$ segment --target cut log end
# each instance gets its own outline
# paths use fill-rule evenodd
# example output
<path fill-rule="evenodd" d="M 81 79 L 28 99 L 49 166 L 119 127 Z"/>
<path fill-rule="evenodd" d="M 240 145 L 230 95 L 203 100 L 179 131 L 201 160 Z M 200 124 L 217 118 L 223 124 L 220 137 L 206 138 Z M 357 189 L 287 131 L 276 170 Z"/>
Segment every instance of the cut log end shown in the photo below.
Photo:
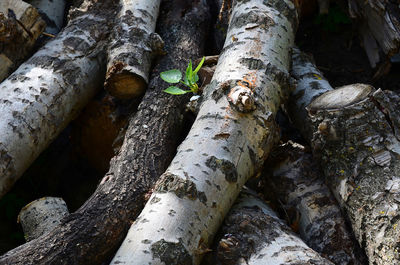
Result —
<path fill-rule="evenodd" d="M 364 84 L 355 84 L 351 85 L 344 86 L 339 88 L 325 93 L 314 100 L 307 108 L 311 112 L 319 110 L 323 110 L 338 109 L 346 107 L 362 101 L 368 97 L 373 90 L 372 86 Z"/>
<path fill-rule="evenodd" d="M 136 74 L 132 73 L 128 71 L 120 71 L 122 72 L 111 74 L 107 80 L 105 86 L 109 93 L 113 96 L 120 99 L 128 99 L 135 98 L 141 96 L 144 92 L 147 86 L 146 81 L 140 76 Z"/>

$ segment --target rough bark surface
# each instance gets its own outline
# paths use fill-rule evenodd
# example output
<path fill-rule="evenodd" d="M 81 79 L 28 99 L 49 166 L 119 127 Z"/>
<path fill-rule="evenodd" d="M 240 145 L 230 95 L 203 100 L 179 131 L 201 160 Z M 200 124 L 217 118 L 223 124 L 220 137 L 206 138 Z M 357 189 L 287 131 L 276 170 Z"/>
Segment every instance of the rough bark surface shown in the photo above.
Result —
<path fill-rule="evenodd" d="M 391 92 L 375 91 L 371 86 L 356 84 L 329 91 L 307 104 L 311 123 L 305 122 L 303 126 L 309 126 L 314 135 L 309 140 L 312 144 L 314 155 L 319 159 L 329 186 L 339 203 L 346 213 L 359 244 L 365 249 L 370 264 L 398 264 L 400 261 L 398 240 L 400 233 L 398 226 L 400 222 L 399 213 L 399 169 L 398 157 L 400 153 L 400 145 L 398 131 L 398 121 L 394 118 L 400 102 L 399 97 Z"/>
<path fill-rule="evenodd" d="M 27 0 L 30 4 L 37 8 L 41 16 L 46 22 L 46 26 L 45 33 L 56 34 L 62 29 L 64 18 L 65 12 L 66 0 Z"/>
<path fill-rule="evenodd" d="M 249 177 L 258 172 L 276 139 L 277 130 L 274 121 L 275 114 L 280 105 L 282 94 L 288 83 L 288 70 L 290 62 L 289 51 L 293 44 L 294 35 L 297 25 L 297 10 L 291 1 L 274 0 L 270 1 L 253 0 L 251 1 L 236 1 L 233 6 L 232 15 L 224 50 L 220 56 L 213 79 L 203 92 L 203 102 L 196 120 L 188 136 L 180 146 L 174 159 L 156 186 L 155 190 L 141 214 L 132 226 L 122 245 L 113 259 L 112 264 L 129 264 L 135 262 L 139 264 L 199 264 L 202 255 L 243 185 Z"/>
<path fill-rule="evenodd" d="M 104 70 L 104 55 L 102 51 L 107 37 L 109 16 L 112 16 L 113 8 L 108 1 L 103 4 L 98 4 L 93 1 L 85 1 L 84 11 L 76 9 L 68 26 L 53 40 L 48 43 L 36 53 L 0 85 L 0 110 L 1 114 L 0 125 L 0 197 L 4 195 L 34 160 L 77 114 L 95 93 L 103 80 Z"/>
<path fill-rule="evenodd" d="M 120 11 L 117 17 L 108 51 L 108 64 L 105 85 L 111 95 L 121 98 L 128 98 L 137 97 L 143 94 L 148 83 L 148 77 L 153 55 L 162 49 L 163 44 L 161 38 L 154 32 L 160 4 L 161 0 L 148 0 L 144 1 L 138 0 L 120 0 Z"/>
<path fill-rule="evenodd" d="M 360 24 L 359 30 L 363 44 L 369 59 L 371 66 L 375 67 L 378 62 L 391 57 L 400 50 L 400 8 L 396 1 L 386 0 L 376 0 L 372 1 L 356 0 L 349 0 L 349 12 L 352 18 L 356 18 Z"/>
<path fill-rule="evenodd" d="M 339 207 L 336 201 L 325 184 L 323 178 L 323 174 L 319 167 L 310 154 L 305 152 L 304 146 L 290 142 L 279 146 L 272 152 L 264 167 L 263 179 L 264 185 L 264 193 L 268 201 L 273 201 L 279 206 L 283 208 L 282 210 L 292 227 L 298 231 L 301 237 L 307 245 L 334 263 L 340 265 L 365 264 L 365 258 L 355 253 L 362 253 L 357 244 L 355 239 L 348 229 Z"/>
<path fill-rule="evenodd" d="M 305 123 L 310 123 L 310 119 L 308 116 L 308 112 L 306 108 L 310 103 L 314 99 L 328 91 L 333 90 L 328 81 L 324 77 L 321 71 L 316 68 L 315 63 L 312 57 L 302 52 L 297 47 L 292 49 L 292 60 L 291 77 L 293 78 L 295 85 L 290 97 L 286 106 L 294 124 L 301 132 L 306 139 L 310 139 L 312 136 L 312 130 L 310 126 L 304 126 Z"/>
<path fill-rule="evenodd" d="M 31 52 L 36 41 L 45 28 L 46 24 L 39 14 L 36 8 L 31 5 L 20 0 L 1 0 L 0 5 L 0 82 L 6 78 L 26 57 Z"/>
<path fill-rule="evenodd" d="M 50 197 L 45 197 L 34 201 L 22 208 L 18 216 L 18 222 L 23 226 L 24 236 L 26 241 L 30 241 L 39 237 L 49 232 L 53 229 L 60 224 L 62 218 L 69 214 L 67 206 L 65 202 L 62 198 Z"/>
<path fill-rule="evenodd" d="M 131 223 L 141 211 L 146 199 L 146 193 L 150 191 L 157 179 L 164 171 L 174 155 L 182 126 L 182 111 L 188 98 L 172 96 L 161 91 L 168 85 L 159 78 L 159 73 L 171 68 L 185 69 L 189 58 L 195 59 L 201 57 L 206 32 L 208 28 L 209 18 L 207 6 L 196 1 L 187 1 L 183 6 L 179 0 L 164 2 L 163 10 L 160 15 L 159 32 L 166 44 L 167 55 L 161 58 L 154 71 L 149 87 L 135 115 L 131 117 L 124 142 L 118 155 L 112 159 L 109 171 L 103 179 L 96 191 L 80 209 L 63 219 L 61 225 L 47 235 L 32 241 L 11 251 L 0 257 L 0 264 L 86 264 L 100 264 L 114 252 L 123 239 Z"/>
<path fill-rule="evenodd" d="M 325 264 L 330 265 L 334 264 L 322 257 L 308 246 L 281 220 L 277 216 L 268 205 L 252 192 L 245 188 L 240 194 L 235 204 L 225 219 L 220 232 L 224 235 L 217 241 L 217 248 L 215 253 L 216 259 L 210 264 L 221 265 L 287 265 L 291 264 L 301 265 L 312 264 L 319 265 Z"/>

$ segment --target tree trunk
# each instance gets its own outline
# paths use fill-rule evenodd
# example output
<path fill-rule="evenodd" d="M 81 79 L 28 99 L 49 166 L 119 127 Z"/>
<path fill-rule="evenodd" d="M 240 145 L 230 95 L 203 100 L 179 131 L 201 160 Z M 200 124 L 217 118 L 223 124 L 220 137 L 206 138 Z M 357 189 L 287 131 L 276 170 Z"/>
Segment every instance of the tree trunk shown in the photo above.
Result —
<path fill-rule="evenodd" d="M 0 264 L 99 264 L 112 255 L 123 239 L 131 223 L 141 211 L 149 192 L 158 178 L 167 167 L 173 156 L 180 137 L 182 125 L 182 112 L 188 97 L 172 96 L 161 91 L 167 86 L 159 77 L 160 72 L 173 68 L 185 69 L 189 58 L 195 59 L 201 56 L 209 21 L 208 8 L 202 2 L 188 1 L 183 5 L 180 0 L 165 1 L 159 21 L 159 33 L 166 43 L 167 56 L 163 57 L 155 68 L 149 87 L 135 115 L 131 117 L 124 142 L 118 155 L 112 159 L 110 169 L 91 198 L 76 212 L 63 219 L 61 225 L 47 235 L 32 241 L 7 253 L 0 258 Z"/>
<path fill-rule="evenodd" d="M 21 210 L 18 216 L 18 222 L 22 225 L 26 241 L 30 241 L 48 233 L 58 225 L 61 223 L 61 219 L 69 214 L 67 206 L 65 202 L 62 198 L 52 197 L 44 197 L 30 203 L 23 208 Z"/>
<path fill-rule="evenodd" d="M 136 0 L 120 0 L 120 11 L 117 17 L 110 44 L 108 51 L 108 64 L 105 85 L 110 94 L 119 98 L 129 98 L 141 96 L 145 91 L 148 81 L 149 72 L 153 55 L 161 50 L 163 46 L 161 38 L 154 32 L 160 4 L 160 0 L 148 0 L 144 1 Z"/>
<path fill-rule="evenodd" d="M 389 92 L 377 91 L 367 85 L 356 84 L 327 92 L 314 99 L 306 95 L 309 90 L 304 89 L 304 96 L 300 96 L 299 101 L 307 97 L 311 99 L 310 104 L 306 104 L 310 114 L 310 119 L 302 124 L 314 133 L 312 138 L 308 138 L 312 144 L 314 153 L 320 160 L 327 182 L 339 203 L 344 209 L 349 219 L 356 237 L 361 246 L 365 248 L 370 264 L 396 264 L 400 262 L 398 240 L 400 233 L 398 226 L 400 222 L 398 197 L 399 169 L 398 155 L 400 154 L 400 146 L 397 122 L 391 118 L 395 115 L 392 111 L 400 106 L 400 99 Z"/>
<path fill-rule="evenodd" d="M 325 264 L 334 265 L 332 263 L 321 256 L 310 248 L 281 220 L 277 216 L 267 204 L 256 196 L 254 192 L 244 189 L 240 194 L 234 206 L 225 219 L 221 231 L 222 237 L 217 243 L 217 249 L 214 255 L 216 259 L 208 264 L 229 265 L 285 265 L 294 264 L 298 265 L 315 264 L 321 265 Z"/>
<path fill-rule="evenodd" d="M 322 174 L 319 170 L 319 166 L 315 163 L 310 154 L 306 153 L 303 146 L 290 142 L 275 148 L 264 166 L 265 170 L 262 179 L 265 183 L 263 186 L 264 193 L 268 201 L 274 201 L 277 206 L 283 207 L 283 211 L 294 229 L 298 231 L 301 237 L 307 245 L 334 263 L 340 265 L 361 264 L 365 264 L 365 260 L 363 256 L 359 255 L 361 252 L 353 236 L 348 229 L 336 201 L 323 181 Z"/>
<path fill-rule="evenodd" d="M 26 0 L 31 4 L 38 9 L 40 14 L 46 22 L 47 25 L 45 29 L 46 33 L 54 34 L 54 35 L 58 33 L 62 28 L 64 19 L 66 2 L 63 0 Z"/>
<path fill-rule="evenodd" d="M 277 137 L 277 129 L 273 119 L 279 107 L 282 95 L 281 87 L 288 84 L 288 71 L 290 60 L 289 51 L 292 46 L 297 25 L 297 11 L 291 1 L 273 0 L 269 1 L 253 0 L 251 1 L 236 1 L 233 7 L 231 20 L 224 49 L 219 58 L 218 64 L 212 80 L 203 93 L 203 102 L 196 120 L 188 136 L 180 146 L 174 159 L 156 186 L 155 191 L 139 217 L 132 226 L 122 245 L 113 259 L 112 264 L 162 264 L 199 264 L 201 257 L 246 180 L 260 169 Z"/>
<path fill-rule="evenodd" d="M 53 40 L 48 43 L 25 63 L 0 85 L 0 111 L 2 116 L 0 122 L 0 197 L 4 195 L 34 160 L 80 111 L 99 88 L 104 76 L 104 56 L 102 52 L 108 31 L 108 21 L 114 10 L 107 0 L 105 4 L 98 4 L 92 0 L 86 0 L 87 11 L 76 10 L 68 26 Z"/>
<path fill-rule="evenodd" d="M 1 28 L 0 33 L 0 82 L 4 80 L 10 73 L 18 67 L 18 66 L 32 50 L 37 39 L 43 31 L 46 25 L 44 21 L 40 16 L 37 10 L 31 5 L 20 0 L 2 0 L 0 3 L 0 24 Z"/>
<path fill-rule="evenodd" d="M 399 51 L 400 46 L 400 21 L 399 17 L 400 13 L 400 9 L 396 1 L 384 0 L 365 1 L 363 0 L 349 0 L 349 12 L 351 17 L 357 19 L 360 25 L 359 30 L 361 36 L 361 40 L 368 56 L 371 66 L 374 68 L 379 61 L 385 61 Z"/>

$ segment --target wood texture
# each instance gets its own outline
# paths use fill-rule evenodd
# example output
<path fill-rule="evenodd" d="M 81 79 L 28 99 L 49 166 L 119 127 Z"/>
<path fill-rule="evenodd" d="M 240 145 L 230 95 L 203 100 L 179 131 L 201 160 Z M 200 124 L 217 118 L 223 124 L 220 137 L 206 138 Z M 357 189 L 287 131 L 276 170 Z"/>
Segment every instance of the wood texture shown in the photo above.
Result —
<path fill-rule="evenodd" d="M 162 40 L 154 31 L 159 10 L 160 0 L 148 0 L 144 1 L 136 0 L 120 0 L 120 11 L 116 19 L 116 24 L 114 27 L 108 50 L 108 61 L 105 85 L 106 89 L 114 96 L 120 98 L 131 98 L 141 96 L 144 92 L 148 83 L 148 77 L 153 56 L 160 52 L 163 46 Z"/>
<path fill-rule="evenodd" d="M 151 79 L 150 85 L 136 113 L 131 116 L 123 144 L 118 155 L 112 159 L 109 171 L 101 181 L 96 191 L 80 209 L 66 217 L 58 227 L 47 235 L 32 241 L 13 250 L 0 257 L 0 264 L 67 264 L 100 264 L 111 257 L 123 239 L 132 222 L 141 211 L 155 182 L 164 171 L 173 157 L 180 139 L 181 130 L 183 126 L 182 113 L 188 98 L 172 96 L 162 91 L 168 86 L 159 76 L 160 72 L 165 71 L 171 68 L 186 69 L 188 58 L 197 59 L 203 54 L 203 46 L 210 19 L 207 7 L 201 3 L 193 1 L 187 1 L 183 6 L 180 0 L 165 1 L 159 20 L 159 33 L 165 41 L 168 54 L 162 58 L 156 66 Z"/>
<path fill-rule="evenodd" d="M 16 70 L 13 74 L 0 84 L 0 111 L 2 115 L 0 122 L 0 197 L 4 195 L 34 160 L 81 110 L 95 93 L 103 81 L 105 60 L 102 50 L 106 41 L 109 26 L 108 21 L 114 9 L 105 3 L 104 5 L 94 4 L 94 1 L 86 1 L 87 6 L 85 11 L 76 10 L 69 24 L 56 38 L 49 42 Z M 101 8 L 109 8 L 108 13 L 97 11 Z"/>
<path fill-rule="evenodd" d="M 293 44 L 297 23 L 297 11 L 292 1 L 270 1 L 252 0 L 250 1 L 236 1 L 233 6 L 230 24 L 225 44 L 212 80 L 203 92 L 203 101 L 197 118 L 184 142 L 179 147 L 175 157 L 159 182 L 141 214 L 131 227 L 128 234 L 113 260 L 111 264 L 130 264 L 135 262 L 139 264 L 199 264 L 202 256 L 215 233 L 246 180 L 258 171 L 276 140 L 277 129 L 273 120 L 284 93 L 281 88 L 287 85 L 290 60 L 289 51 Z M 253 101 L 251 110 L 247 109 L 242 99 L 246 97 Z M 233 93 L 238 88 L 242 89 L 238 101 L 234 101 Z"/>
<path fill-rule="evenodd" d="M 223 236 L 218 240 L 216 254 L 217 258 L 209 264 L 222 265 L 304 265 L 308 264 L 329 265 L 333 265 L 333 263 L 322 257 L 316 252 L 306 245 L 276 214 L 268 205 L 250 190 L 244 189 L 240 194 L 234 205 L 225 219 L 220 232 Z"/>
<path fill-rule="evenodd" d="M 35 7 L 21 0 L 2 0 L 0 3 L 0 64 L 0 82 L 4 80 L 10 73 L 18 67 L 27 56 L 31 53 L 36 41 L 45 28 L 46 24 Z"/>
<path fill-rule="evenodd" d="M 323 174 L 318 165 L 310 153 L 305 152 L 305 147 L 292 142 L 288 142 L 275 148 L 264 166 L 264 171 L 262 177 L 264 194 L 267 200 L 273 202 L 276 206 L 280 208 L 282 215 L 286 217 L 292 228 L 296 230 L 307 245 L 335 264 L 340 265 L 365 264 L 366 260 L 354 237 L 346 225 L 345 220 L 337 203 L 324 181 Z"/>
<path fill-rule="evenodd" d="M 398 159 L 400 147 L 398 123 L 396 113 L 400 102 L 399 97 L 392 92 L 377 91 L 369 85 L 354 84 L 326 92 L 306 104 L 310 117 L 303 125 L 309 128 L 312 133 L 308 139 L 312 145 L 314 155 L 320 162 L 328 184 L 340 205 L 344 210 L 350 222 L 354 233 L 359 243 L 364 249 L 369 260 L 369 264 L 396 264 L 400 262 L 398 240 L 400 233 L 398 227 L 399 223 L 398 180 L 397 176 L 399 170 Z M 311 97 L 301 95 L 299 99 L 307 97 Z"/>

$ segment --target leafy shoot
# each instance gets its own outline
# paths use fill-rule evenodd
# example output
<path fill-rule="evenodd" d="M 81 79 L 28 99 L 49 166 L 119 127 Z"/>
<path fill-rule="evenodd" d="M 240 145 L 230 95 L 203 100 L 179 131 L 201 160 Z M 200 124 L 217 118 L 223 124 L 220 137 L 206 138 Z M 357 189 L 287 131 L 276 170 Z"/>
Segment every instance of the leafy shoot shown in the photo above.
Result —
<path fill-rule="evenodd" d="M 189 90 L 185 90 L 180 88 L 176 86 L 171 86 L 164 90 L 164 92 L 174 95 L 180 95 L 185 94 L 191 92 L 197 94 L 199 88 L 197 82 L 199 81 L 198 72 L 201 68 L 205 60 L 205 56 L 193 71 L 192 63 L 190 59 L 187 69 L 186 67 L 185 75 L 182 81 L 182 73 L 178 69 L 174 69 L 160 73 L 161 78 L 168 83 L 172 84 L 176 84 L 180 83 L 189 88 Z"/>

